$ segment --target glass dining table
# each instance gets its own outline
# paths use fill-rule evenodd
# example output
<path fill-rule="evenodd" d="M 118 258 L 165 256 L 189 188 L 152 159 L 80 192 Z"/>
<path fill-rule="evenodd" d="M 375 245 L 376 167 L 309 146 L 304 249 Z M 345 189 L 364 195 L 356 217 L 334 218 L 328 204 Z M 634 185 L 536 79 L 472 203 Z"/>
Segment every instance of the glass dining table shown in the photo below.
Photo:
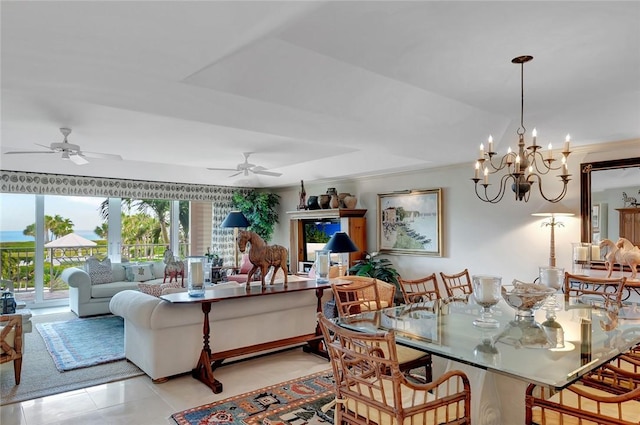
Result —
<path fill-rule="evenodd" d="M 605 309 L 588 299 L 572 299 L 565 302 L 563 294 L 558 294 L 556 302 L 547 304 L 547 309 L 538 309 L 533 316 L 520 315 L 503 300 L 493 307 L 493 317 L 500 323 L 497 329 L 484 329 L 473 325 L 474 319 L 480 315 L 481 307 L 471 299 L 461 298 L 398 306 L 336 319 L 336 323 L 345 328 L 361 332 L 395 331 L 396 343 L 434 354 L 434 369 L 439 358 L 445 369 L 459 369 L 468 374 L 472 388 L 472 422 L 478 424 L 524 424 L 524 402 L 526 385 L 533 383 L 559 390 L 571 384 L 588 372 L 611 360 L 640 342 L 640 306 L 629 302 L 619 309 Z"/>

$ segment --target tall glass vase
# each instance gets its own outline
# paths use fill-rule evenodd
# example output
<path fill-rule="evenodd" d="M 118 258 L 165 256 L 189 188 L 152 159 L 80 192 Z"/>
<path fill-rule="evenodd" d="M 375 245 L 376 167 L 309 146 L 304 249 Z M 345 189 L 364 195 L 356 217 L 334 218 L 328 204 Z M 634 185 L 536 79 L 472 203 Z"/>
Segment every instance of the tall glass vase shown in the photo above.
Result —
<path fill-rule="evenodd" d="M 189 296 L 194 297 L 204 297 L 204 261 L 200 258 L 189 258 L 188 261 L 187 280 L 188 282 L 188 292 Z"/>
<path fill-rule="evenodd" d="M 316 268 L 316 283 L 326 283 L 330 281 L 328 277 L 329 273 L 330 259 L 330 250 L 319 250 L 315 252 L 316 254 L 315 264 Z"/>

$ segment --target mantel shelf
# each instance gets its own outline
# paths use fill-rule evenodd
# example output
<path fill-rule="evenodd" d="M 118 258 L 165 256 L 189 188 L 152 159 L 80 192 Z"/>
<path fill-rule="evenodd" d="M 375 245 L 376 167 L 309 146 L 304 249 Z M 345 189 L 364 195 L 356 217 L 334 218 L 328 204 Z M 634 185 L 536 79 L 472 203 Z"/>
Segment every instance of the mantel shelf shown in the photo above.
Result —
<path fill-rule="evenodd" d="M 311 219 L 315 218 L 319 219 L 330 218 L 353 217 L 364 217 L 367 211 L 366 209 L 352 209 L 337 208 L 333 209 L 302 210 L 294 211 L 288 211 L 287 214 L 291 220 L 302 219 Z"/>

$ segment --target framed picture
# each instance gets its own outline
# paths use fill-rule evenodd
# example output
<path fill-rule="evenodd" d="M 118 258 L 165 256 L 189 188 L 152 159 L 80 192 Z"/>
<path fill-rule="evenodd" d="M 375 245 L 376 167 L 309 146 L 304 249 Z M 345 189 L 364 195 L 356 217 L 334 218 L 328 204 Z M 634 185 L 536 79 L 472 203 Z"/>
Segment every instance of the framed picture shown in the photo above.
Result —
<path fill-rule="evenodd" d="M 443 256 L 442 235 L 442 188 L 425 190 L 415 190 L 382 194 L 378 194 L 378 251 L 396 254 Z"/>
<path fill-rule="evenodd" d="M 600 205 L 596 204 L 597 205 L 592 205 L 591 215 L 592 223 L 592 231 L 595 233 L 599 233 L 600 225 Z"/>

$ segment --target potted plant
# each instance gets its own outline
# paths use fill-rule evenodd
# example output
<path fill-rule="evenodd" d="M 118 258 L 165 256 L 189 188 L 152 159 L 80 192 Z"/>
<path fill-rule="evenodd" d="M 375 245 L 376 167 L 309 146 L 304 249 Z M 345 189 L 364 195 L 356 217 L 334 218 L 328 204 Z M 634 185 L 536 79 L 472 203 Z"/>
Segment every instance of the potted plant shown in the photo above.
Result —
<path fill-rule="evenodd" d="M 250 224 L 249 230 L 253 231 L 259 235 L 265 242 L 269 242 L 273 234 L 273 225 L 278 222 L 278 213 L 276 209 L 279 204 L 280 195 L 264 192 L 260 192 L 253 190 L 245 193 L 238 191 L 234 192 L 232 199 L 233 206 L 241 211 L 245 216 Z"/>
<path fill-rule="evenodd" d="M 377 252 L 372 253 L 365 253 L 365 258 L 359 261 L 348 270 L 350 274 L 358 276 L 369 276 L 395 285 L 399 291 L 399 286 L 398 278 L 399 274 L 389 259 L 377 257 L 381 254 Z"/>

